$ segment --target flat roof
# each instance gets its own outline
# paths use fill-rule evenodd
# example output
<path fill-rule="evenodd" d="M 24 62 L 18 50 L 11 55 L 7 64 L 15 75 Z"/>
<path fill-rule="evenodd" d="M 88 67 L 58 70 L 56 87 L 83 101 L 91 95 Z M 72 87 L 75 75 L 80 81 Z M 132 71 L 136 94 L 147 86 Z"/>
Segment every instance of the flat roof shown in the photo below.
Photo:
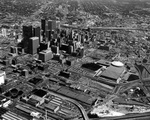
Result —
<path fill-rule="evenodd" d="M 110 62 L 102 59 L 98 61 L 97 62 L 97 63 L 105 66 L 105 65 L 108 66 L 110 65 Z"/>
<path fill-rule="evenodd" d="M 93 101 L 89 95 L 80 94 L 69 89 L 64 87 L 61 87 L 57 92 L 61 94 L 65 95 L 69 97 L 77 100 L 87 104 L 90 105 L 92 104 L 94 100 Z"/>
<path fill-rule="evenodd" d="M 100 76 L 106 78 L 116 80 L 118 79 L 125 69 L 125 67 L 118 67 L 110 66 L 103 72 L 102 73 Z"/>

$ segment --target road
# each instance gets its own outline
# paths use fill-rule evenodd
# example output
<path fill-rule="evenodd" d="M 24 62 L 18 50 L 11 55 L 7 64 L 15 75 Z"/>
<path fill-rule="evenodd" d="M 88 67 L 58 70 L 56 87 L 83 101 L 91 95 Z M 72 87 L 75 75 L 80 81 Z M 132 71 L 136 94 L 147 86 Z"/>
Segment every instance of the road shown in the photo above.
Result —
<path fill-rule="evenodd" d="M 126 27 L 88 27 L 92 30 L 138 30 L 142 31 L 143 29 L 138 28 Z M 76 26 L 65 24 L 63 24 L 59 25 L 63 28 L 67 28 L 78 29 L 82 29 L 82 28 L 83 27 L 77 26 Z M 83 28 L 84 29 L 85 29 L 87 28 Z"/>
<path fill-rule="evenodd" d="M 138 63 L 137 65 L 134 65 L 137 70 L 139 74 L 139 78 L 141 83 L 143 84 L 143 79 L 141 71 L 139 67 L 140 65 L 144 67 L 143 63 L 142 65 L 141 63 L 138 67 Z M 149 95 L 149 92 L 145 86 L 143 86 L 144 90 L 144 92 L 147 94 L 145 95 Z M 145 69 L 146 69 L 146 68 L 145 67 Z M 148 70 L 148 72 L 149 72 L 149 71 Z"/>

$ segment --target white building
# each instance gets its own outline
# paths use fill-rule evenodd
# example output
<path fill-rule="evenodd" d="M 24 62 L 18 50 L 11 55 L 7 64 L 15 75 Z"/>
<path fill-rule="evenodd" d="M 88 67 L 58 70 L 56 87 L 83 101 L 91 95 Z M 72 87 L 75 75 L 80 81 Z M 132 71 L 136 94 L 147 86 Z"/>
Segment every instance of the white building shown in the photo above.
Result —
<path fill-rule="evenodd" d="M 5 82 L 6 75 L 5 71 L 0 71 L 0 85 L 4 84 Z"/>

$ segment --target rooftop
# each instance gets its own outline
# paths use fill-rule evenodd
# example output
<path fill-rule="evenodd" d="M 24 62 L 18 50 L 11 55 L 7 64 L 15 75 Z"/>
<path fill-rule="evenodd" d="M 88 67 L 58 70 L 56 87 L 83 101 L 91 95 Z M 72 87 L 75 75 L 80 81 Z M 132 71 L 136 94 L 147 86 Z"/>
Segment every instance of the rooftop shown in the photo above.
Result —
<path fill-rule="evenodd" d="M 120 67 L 110 66 L 103 72 L 102 73 L 100 76 L 106 78 L 114 80 L 114 81 L 118 79 L 125 69 L 125 67 Z"/>

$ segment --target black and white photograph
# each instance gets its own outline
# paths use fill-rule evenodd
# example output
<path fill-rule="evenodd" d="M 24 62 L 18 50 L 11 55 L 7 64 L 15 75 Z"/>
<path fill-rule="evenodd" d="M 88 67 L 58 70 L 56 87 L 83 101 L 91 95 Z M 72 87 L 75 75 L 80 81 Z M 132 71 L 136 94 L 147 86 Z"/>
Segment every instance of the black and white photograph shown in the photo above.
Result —
<path fill-rule="evenodd" d="M 150 120 L 150 0 L 0 0 L 0 120 Z"/>

